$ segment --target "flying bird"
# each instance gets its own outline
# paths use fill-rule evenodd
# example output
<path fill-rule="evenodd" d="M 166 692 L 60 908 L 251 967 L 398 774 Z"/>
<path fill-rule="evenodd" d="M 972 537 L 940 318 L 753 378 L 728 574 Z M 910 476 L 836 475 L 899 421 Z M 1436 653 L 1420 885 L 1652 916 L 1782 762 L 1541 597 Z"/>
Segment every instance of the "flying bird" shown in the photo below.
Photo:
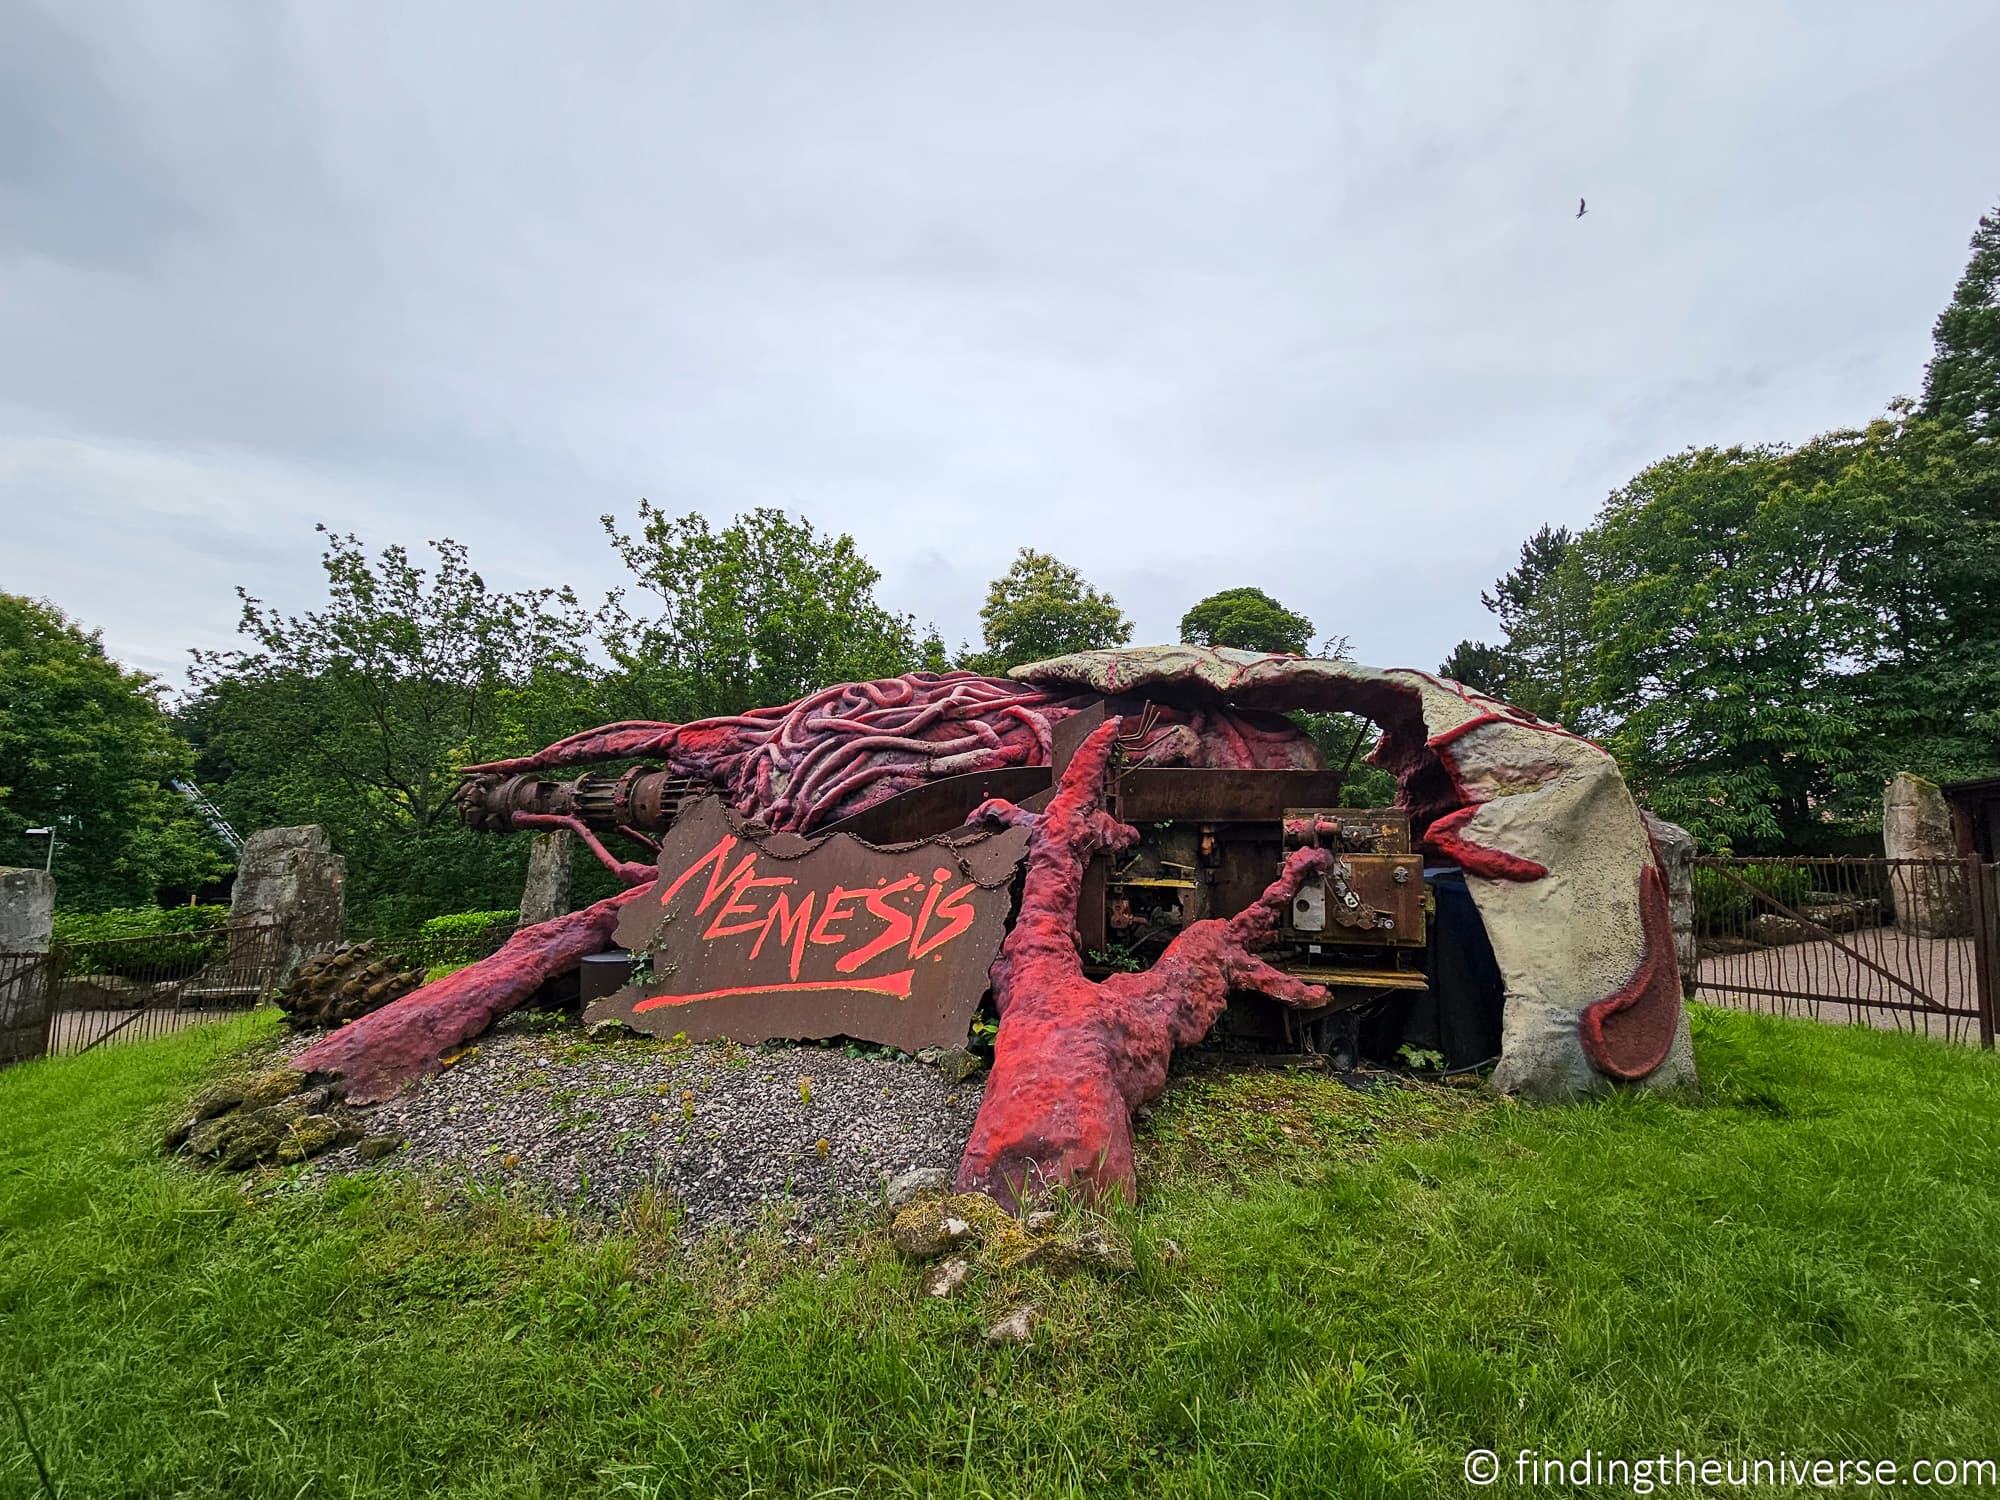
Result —
<path fill-rule="evenodd" d="M 1587 211 L 1585 199 L 1580 196 L 1578 206 L 1575 217 L 1578 219 L 1584 217 Z"/>

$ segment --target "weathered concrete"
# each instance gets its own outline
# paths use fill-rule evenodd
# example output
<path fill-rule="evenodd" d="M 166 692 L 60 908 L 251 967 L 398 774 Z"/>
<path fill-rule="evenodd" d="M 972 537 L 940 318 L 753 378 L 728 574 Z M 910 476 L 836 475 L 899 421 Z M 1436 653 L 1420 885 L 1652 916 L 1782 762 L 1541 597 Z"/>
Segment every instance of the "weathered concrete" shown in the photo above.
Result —
<path fill-rule="evenodd" d="M 0 867 L 0 952 L 47 952 L 52 928 L 55 887 L 53 877 L 43 871 L 30 868 Z"/>
<path fill-rule="evenodd" d="M 531 925 L 565 914 L 570 910 L 570 892 L 575 837 L 565 828 L 534 834 L 525 883 L 519 905 L 519 924 Z"/>
<path fill-rule="evenodd" d="M 48 966 L 26 956 L 46 954 L 50 946 L 55 890 L 55 880 L 42 870 L 0 867 L 0 1064 L 42 1055 L 46 1045 L 48 1002 Z"/>
<path fill-rule="evenodd" d="M 1937 785 L 1910 772 L 1899 772 L 1885 785 L 1883 823 L 1885 853 L 1891 860 L 1957 860 L 1957 848 L 1948 805 Z M 1914 936 L 1955 937 L 1970 933 L 1969 893 L 1962 865 L 1929 866 L 1907 866 L 1892 869 L 1890 886 L 1897 927 Z"/>
<path fill-rule="evenodd" d="M 318 824 L 261 830 L 249 837 L 241 854 L 232 900 L 230 925 L 270 924 L 280 959 L 279 981 L 287 980 L 304 956 L 341 942 L 344 935 L 345 860 L 334 851 L 326 830 Z M 259 957 L 268 951 L 255 936 L 232 936 L 232 963 L 239 959 L 236 945 L 245 945 L 240 956 L 245 964 L 259 961 L 250 955 L 253 944 Z"/>

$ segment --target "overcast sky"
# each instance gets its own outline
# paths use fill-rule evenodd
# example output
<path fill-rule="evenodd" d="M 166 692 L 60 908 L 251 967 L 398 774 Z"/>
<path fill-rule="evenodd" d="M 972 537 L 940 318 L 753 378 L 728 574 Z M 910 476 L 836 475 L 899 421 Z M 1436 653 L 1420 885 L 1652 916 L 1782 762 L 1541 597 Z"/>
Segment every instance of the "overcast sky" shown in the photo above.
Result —
<path fill-rule="evenodd" d="M 854 535 L 883 573 L 883 601 L 970 638 L 985 585 L 1023 544 L 1055 552 L 1118 597 L 1144 641 L 1173 639 L 1184 608 L 1220 586 L 1261 585 L 1378 664 L 1433 666 L 1461 635 L 1494 634 L 1477 596 L 1542 521 L 1582 524 L 1639 467 L 1690 444 L 1791 439 L 1865 420 L 1920 383 L 1931 322 L 1950 294 L 1977 216 L 2000 196 L 2000 6 L 1971 4 L 1001 6 L 112 3 L 0 4 L 0 588 L 53 598 L 129 663 L 179 680 L 188 646 L 229 643 L 238 584 L 292 609 L 320 600 L 315 520 L 384 544 L 456 535 L 495 584 L 571 583 L 590 596 L 621 580 L 595 518 L 651 499 L 718 518 L 769 503 Z"/>

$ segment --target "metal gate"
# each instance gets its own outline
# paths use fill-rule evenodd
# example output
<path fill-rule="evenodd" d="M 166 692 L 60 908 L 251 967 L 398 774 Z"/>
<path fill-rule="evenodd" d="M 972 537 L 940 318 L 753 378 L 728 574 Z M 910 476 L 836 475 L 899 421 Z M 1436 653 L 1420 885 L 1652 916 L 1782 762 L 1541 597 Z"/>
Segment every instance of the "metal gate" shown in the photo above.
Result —
<path fill-rule="evenodd" d="M 1695 997 L 1720 1005 L 1846 1023 L 1922 1032 L 1953 1041 L 1994 1046 L 2000 921 L 2000 869 L 1974 859 L 1796 858 L 1777 859 L 1701 857 L 1693 861 L 1695 935 L 1699 960 Z"/>
<path fill-rule="evenodd" d="M 39 1055 L 84 1052 L 104 1044 L 157 1037 L 193 1024 L 238 1014 L 273 995 L 291 952 L 274 924 L 228 926 L 192 932 L 58 944 L 45 954 L 0 954 L 0 1063 Z"/>

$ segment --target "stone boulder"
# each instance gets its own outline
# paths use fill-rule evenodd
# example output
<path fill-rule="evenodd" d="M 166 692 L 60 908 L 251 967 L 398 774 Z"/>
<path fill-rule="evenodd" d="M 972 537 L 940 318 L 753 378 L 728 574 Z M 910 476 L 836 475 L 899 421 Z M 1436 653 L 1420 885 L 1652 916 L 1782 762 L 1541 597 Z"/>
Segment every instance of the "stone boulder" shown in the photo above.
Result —
<path fill-rule="evenodd" d="M 344 934 L 345 860 L 335 852 L 326 830 L 317 824 L 260 830 L 249 837 L 241 854 L 232 899 L 230 922 L 232 928 L 256 927 L 254 932 L 232 931 L 230 961 L 233 968 L 256 969 L 275 963 L 280 984 L 289 979 L 305 956 L 340 943 Z"/>
<path fill-rule="evenodd" d="M 46 1047 L 49 966 L 40 957 L 49 951 L 56 883 L 44 870 L 0 867 L 0 1064 L 40 1056 Z"/>
<path fill-rule="evenodd" d="M 571 909 L 570 900 L 574 837 L 566 828 L 536 833 L 532 840 L 527 873 L 519 905 L 519 925 L 530 926 L 567 913 Z"/>
<path fill-rule="evenodd" d="M 1910 772 L 1899 772 L 1885 785 L 1883 827 L 1885 853 L 1890 860 L 1953 861 L 1949 864 L 1894 866 L 1890 872 L 1891 899 L 1897 927 L 1909 935 L 1929 937 L 1960 937 L 1970 933 L 1969 893 L 1965 870 L 1959 859 L 1949 807 L 1937 785 Z"/>

